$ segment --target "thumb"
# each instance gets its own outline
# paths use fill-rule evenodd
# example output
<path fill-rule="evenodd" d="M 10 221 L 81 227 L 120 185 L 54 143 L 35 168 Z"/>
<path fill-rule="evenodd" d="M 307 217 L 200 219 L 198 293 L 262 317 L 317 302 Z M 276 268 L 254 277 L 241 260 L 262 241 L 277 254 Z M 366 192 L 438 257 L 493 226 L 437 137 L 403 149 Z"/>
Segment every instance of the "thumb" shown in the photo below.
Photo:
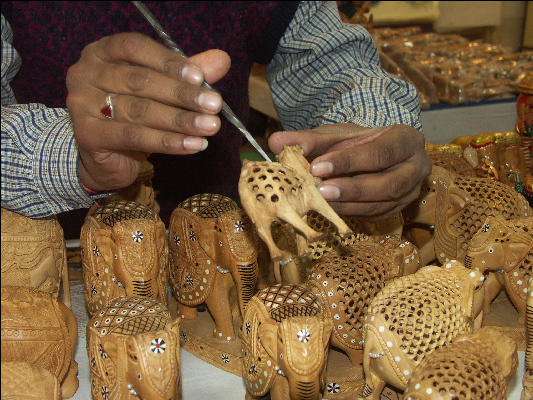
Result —
<path fill-rule="evenodd" d="M 205 81 L 210 84 L 217 82 L 219 80 L 228 72 L 231 65 L 231 60 L 229 55 L 224 51 L 216 49 L 212 49 L 189 57 L 189 60 L 199 67 L 204 73 Z"/>

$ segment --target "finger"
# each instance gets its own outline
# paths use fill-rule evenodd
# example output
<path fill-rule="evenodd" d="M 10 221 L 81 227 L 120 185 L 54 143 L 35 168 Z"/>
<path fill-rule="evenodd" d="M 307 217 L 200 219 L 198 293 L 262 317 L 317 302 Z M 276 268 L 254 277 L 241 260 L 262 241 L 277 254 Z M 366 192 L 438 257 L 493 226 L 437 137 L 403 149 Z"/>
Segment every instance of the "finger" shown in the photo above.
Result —
<path fill-rule="evenodd" d="M 193 154 L 206 149 L 208 144 L 207 140 L 202 137 L 191 136 L 173 132 L 158 130 L 139 125 L 106 120 L 105 121 L 94 118 L 88 118 L 83 121 L 83 124 L 77 123 L 78 127 L 75 131 L 76 140 L 80 146 L 92 151 L 101 151 L 105 150 L 114 151 L 131 151 L 147 153 L 180 154 L 180 155 Z M 98 134 L 84 135 L 83 132 L 96 132 Z"/>
<path fill-rule="evenodd" d="M 219 116 L 192 112 L 181 108 L 168 106 L 149 99 L 134 96 L 118 95 L 112 98 L 114 110 L 114 120 L 118 122 L 140 124 L 158 130 L 179 132 L 184 134 L 197 136 L 204 135 L 214 135 L 220 128 L 221 122 Z M 100 118 L 105 118 L 100 112 Z"/>
<path fill-rule="evenodd" d="M 362 143 L 354 143 L 354 139 L 347 139 L 332 146 L 327 153 L 314 159 L 311 166 L 312 175 L 323 177 L 364 172 L 381 171 L 403 162 L 417 153 L 424 153 L 424 136 L 414 128 L 400 125 L 392 127 L 387 127 L 373 140 Z"/>
<path fill-rule="evenodd" d="M 326 200 L 353 202 L 368 202 L 397 201 L 403 198 L 415 188 L 420 185 L 423 176 L 419 168 L 420 164 L 413 158 L 405 162 L 381 172 L 359 174 L 352 176 L 329 179 L 322 182 L 319 189 Z"/>
<path fill-rule="evenodd" d="M 170 78 L 162 74 L 147 68 L 122 64 L 124 65 L 111 65 L 101 71 L 93 84 L 97 88 L 101 89 L 103 93 L 114 93 L 132 95 L 139 97 L 152 99 L 161 103 L 184 108 L 194 111 L 216 114 L 222 109 L 222 99 L 219 93 L 193 85 L 189 83 Z"/>
<path fill-rule="evenodd" d="M 226 75 L 230 68 L 231 64 L 230 56 L 224 51 L 216 49 L 212 49 L 189 57 L 189 61 L 195 64 L 203 71 L 206 82 L 212 84 L 216 82 Z"/>

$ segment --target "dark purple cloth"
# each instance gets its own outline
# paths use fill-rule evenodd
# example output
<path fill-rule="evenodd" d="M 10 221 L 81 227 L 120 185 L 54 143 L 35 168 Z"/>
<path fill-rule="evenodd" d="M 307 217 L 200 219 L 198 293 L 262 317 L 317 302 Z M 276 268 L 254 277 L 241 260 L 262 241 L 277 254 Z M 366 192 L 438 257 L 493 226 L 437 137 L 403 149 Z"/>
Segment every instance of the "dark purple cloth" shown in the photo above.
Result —
<path fill-rule="evenodd" d="M 136 31 L 158 39 L 156 34 L 131 2 L 24 2 L 7 3 L 2 11 L 10 23 L 14 33 L 14 45 L 22 59 L 22 67 L 11 84 L 19 103 L 42 103 L 50 107 L 65 107 L 66 92 L 65 79 L 68 68 L 78 60 L 82 50 L 87 44 L 114 33 Z M 239 1 L 233 2 L 144 2 L 186 54 L 191 55 L 213 48 L 224 50 L 231 56 L 232 64 L 228 74 L 214 86 L 237 115 L 246 123 L 249 111 L 248 80 L 252 62 L 266 63 L 271 59 L 278 43 L 297 7 L 297 2 L 265 2 Z M 155 167 L 154 187 L 159 193 L 157 198 L 161 206 L 161 216 L 167 225 L 170 213 L 179 202 L 192 195 L 205 192 L 219 193 L 238 200 L 237 186 L 241 166 L 239 148 L 242 142 L 242 135 L 222 117 L 221 131 L 209 140 L 207 151 L 191 156 L 152 155 L 150 159 Z M 62 222 L 67 237 L 79 237 L 79 228 L 71 228 Z"/>

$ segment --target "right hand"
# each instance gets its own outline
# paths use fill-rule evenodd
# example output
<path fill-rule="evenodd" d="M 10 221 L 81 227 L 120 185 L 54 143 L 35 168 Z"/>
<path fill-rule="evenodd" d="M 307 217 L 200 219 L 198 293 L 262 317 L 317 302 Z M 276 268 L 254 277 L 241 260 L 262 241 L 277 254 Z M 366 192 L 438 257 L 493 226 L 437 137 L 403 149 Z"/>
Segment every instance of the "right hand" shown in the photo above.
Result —
<path fill-rule="evenodd" d="M 136 178 L 142 161 L 151 153 L 159 153 L 183 155 L 196 153 L 205 149 L 208 141 L 203 137 L 216 134 L 220 128 L 221 121 L 217 115 L 223 106 L 220 94 L 200 87 L 204 80 L 211 84 L 222 78 L 229 71 L 230 61 L 228 54 L 220 50 L 209 50 L 186 59 L 163 45 L 146 36 L 136 33 L 120 33 L 100 39 L 86 46 L 82 52 L 80 60 L 69 68 L 66 81 L 68 92 L 66 103 L 70 114 L 79 151 L 79 174 L 81 183 L 89 189 L 96 191 L 114 190 L 130 185 Z M 100 111 L 105 106 L 107 95 L 113 95 L 114 119 L 110 120 L 104 117 Z"/>

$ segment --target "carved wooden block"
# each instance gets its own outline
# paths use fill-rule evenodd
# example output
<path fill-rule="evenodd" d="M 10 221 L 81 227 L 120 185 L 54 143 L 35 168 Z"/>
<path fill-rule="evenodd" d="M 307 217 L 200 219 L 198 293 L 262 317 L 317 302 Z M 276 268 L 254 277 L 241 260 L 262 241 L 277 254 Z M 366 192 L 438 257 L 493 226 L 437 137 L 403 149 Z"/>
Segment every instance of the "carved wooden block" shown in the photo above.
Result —
<path fill-rule="evenodd" d="M 236 288 L 241 316 L 249 300 L 256 291 L 258 269 L 257 260 L 257 241 L 251 221 L 232 199 L 214 194 L 203 194 L 193 196 L 181 203 L 172 213 L 169 227 L 170 277 L 174 295 L 179 303 L 179 312 L 184 318 L 194 319 L 196 315 L 196 305 L 205 302 L 216 324 L 214 336 L 223 340 L 232 341 L 235 337 L 232 321 L 232 315 L 230 299 L 230 289 Z"/>
<path fill-rule="evenodd" d="M 24 399 L 61 400 L 61 390 L 60 385 L 56 377 L 50 372 L 44 368 L 24 362 L 1 362 L 1 400 Z"/>
<path fill-rule="evenodd" d="M 465 266 L 474 269 L 483 273 L 487 270 L 497 272 L 511 300 L 519 312 L 519 321 L 524 322 L 529 279 L 533 276 L 533 217 L 514 218 L 507 220 L 500 216 L 492 216 L 487 218 L 479 231 L 472 237 L 465 256 Z"/>
<path fill-rule="evenodd" d="M 510 379 L 515 374 L 518 362 L 516 343 L 493 327 L 484 327 L 475 333 L 464 335 L 455 339 L 452 343 L 442 347 L 427 355 L 414 371 L 407 385 L 404 395 L 404 399 L 409 400 L 421 399 L 434 400 L 472 399 L 484 399 L 507 400 L 507 386 Z"/>
<path fill-rule="evenodd" d="M 432 266 L 423 267 L 416 273 L 398 278 L 389 283 L 371 302 L 363 327 L 365 387 L 361 396 L 370 399 L 378 399 L 386 383 L 403 390 L 414 370 L 426 356 L 440 347 L 450 343 L 454 338 L 462 334 L 471 332 L 473 328 L 481 326 L 483 294 L 482 285 L 484 279 L 481 273 L 467 269 L 460 262 L 452 261 L 442 267 Z"/>
<path fill-rule="evenodd" d="M 178 399 L 180 394 L 179 323 L 179 319 L 171 320 L 166 305 L 153 298 L 133 296 L 117 298 L 111 301 L 89 320 L 87 327 L 87 347 L 91 376 L 91 392 L 93 400 L 108 399 L 124 400 L 134 398 L 161 400 Z"/>
<path fill-rule="evenodd" d="M 247 399 L 258 399 L 270 391 L 272 400 L 293 399 L 303 398 L 316 400 L 321 399 L 325 383 L 324 376 L 328 347 L 332 328 L 330 320 L 323 317 L 317 297 L 300 285 L 278 285 L 262 289 L 252 298 L 246 310 L 240 335 L 242 342 L 243 375 L 247 392 Z"/>
<path fill-rule="evenodd" d="M 62 398 L 71 398 L 78 388 L 78 367 L 73 358 L 77 339 L 77 323 L 73 313 L 64 305 L 48 293 L 36 292 L 26 288 L 6 286 L 1 288 L 1 362 L 26 362 L 37 367 L 42 367 L 54 375 L 61 384 Z"/>
<path fill-rule="evenodd" d="M 70 298 L 65 244 L 63 231 L 55 216 L 39 219 L 32 219 L 2 208 L 1 215 L 1 286 L 17 286 L 31 288 L 51 294 L 57 299 L 62 277 L 64 286 L 64 301 L 70 308 Z"/>
<path fill-rule="evenodd" d="M 114 298 L 131 295 L 153 297 L 167 305 L 168 267 L 168 248 L 165 227 L 158 215 L 150 208 L 134 202 L 118 201 L 97 208 L 88 214 L 82 227 L 80 239 L 86 304 L 90 314 L 94 315 L 101 307 Z"/>
<path fill-rule="evenodd" d="M 244 161 L 239 182 L 239 193 L 243 207 L 255 225 L 259 235 L 268 247 L 273 262 L 291 259 L 294 255 L 284 252 L 278 248 L 272 237 L 270 225 L 274 222 L 286 222 L 295 227 L 304 239 L 300 250 L 307 247 L 304 243 L 316 241 L 323 235 L 311 228 L 303 218 L 309 210 L 317 211 L 333 223 L 341 236 L 349 235 L 351 231 L 346 224 L 333 210 L 319 192 L 316 186 L 317 180 L 309 173 L 309 165 L 304 156 L 300 146 L 286 146 L 278 158 L 280 162 L 256 162 Z"/>
<path fill-rule="evenodd" d="M 434 166 L 431 175 L 426 179 L 427 184 L 423 187 L 421 197 L 406 208 L 404 214 L 410 223 L 419 223 L 434 227 L 434 239 L 426 245 L 432 247 L 437 258 L 441 264 L 453 259 L 463 261 L 470 241 L 473 236 L 482 226 L 487 217 L 499 215 L 506 219 L 529 216 L 533 215 L 531 208 L 524 197 L 512 188 L 502 183 L 486 178 L 476 178 L 459 176 L 442 168 Z M 423 264 L 431 260 L 422 259 Z"/>
<path fill-rule="evenodd" d="M 331 344 L 345 352 L 354 366 L 359 366 L 362 359 L 362 335 L 363 319 L 373 298 L 384 288 L 386 283 L 392 279 L 407 274 L 416 272 L 418 268 L 418 254 L 414 245 L 391 236 L 378 242 L 364 241 L 355 243 L 349 247 L 349 251 L 341 254 L 335 251 L 329 252 L 313 264 L 308 278 L 304 285 L 320 299 L 325 316 L 332 321 L 334 327 L 332 337 Z"/>

